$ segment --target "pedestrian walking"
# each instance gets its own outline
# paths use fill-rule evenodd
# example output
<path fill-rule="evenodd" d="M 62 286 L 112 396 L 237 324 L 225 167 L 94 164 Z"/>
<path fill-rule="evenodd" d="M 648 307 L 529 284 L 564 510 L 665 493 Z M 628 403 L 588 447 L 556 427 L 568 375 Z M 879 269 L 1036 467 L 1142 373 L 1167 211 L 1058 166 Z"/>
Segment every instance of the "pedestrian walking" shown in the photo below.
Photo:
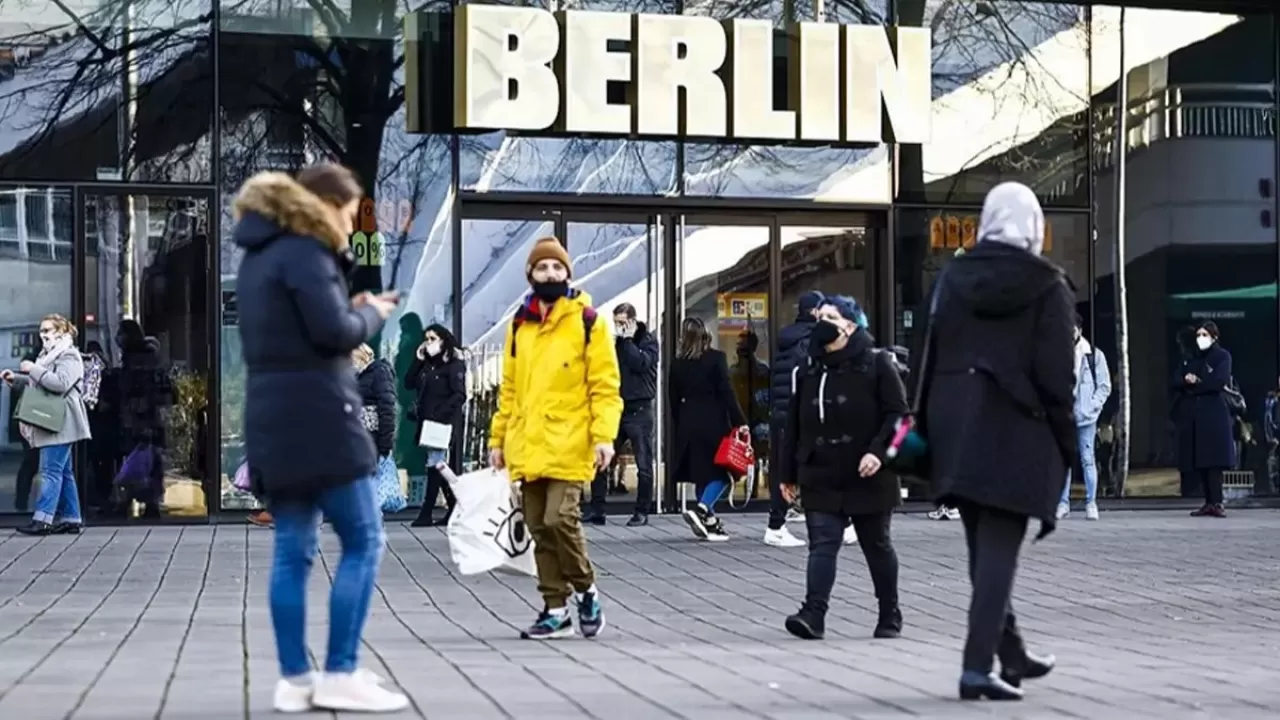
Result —
<path fill-rule="evenodd" d="M 1105 355 L 1083 337 L 1083 319 L 1077 314 L 1075 318 L 1074 341 L 1074 365 L 1076 369 L 1074 396 L 1074 415 L 1077 429 L 1080 463 L 1086 491 L 1086 519 L 1096 521 L 1100 517 L 1096 501 L 1099 480 L 1095 445 L 1098 434 L 1098 422 L 1111 390 L 1109 369 Z M 1058 520 L 1068 518 L 1070 511 L 1071 467 L 1069 467 L 1057 513 Z"/>
<path fill-rule="evenodd" d="M 39 451 L 41 485 L 31 523 L 16 530 L 21 534 L 39 536 L 54 534 L 79 534 L 83 524 L 72 454 L 74 444 L 92 437 L 81 387 L 85 374 L 83 358 L 75 344 L 77 329 L 62 315 L 52 314 L 42 318 L 39 328 L 42 349 L 34 360 L 22 360 L 17 374 L 7 369 L 0 372 L 0 380 L 11 386 L 22 385 L 24 393 L 42 394 L 47 400 L 44 415 L 51 424 L 43 427 L 19 420 L 20 432 L 29 447 Z"/>
<path fill-rule="evenodd" d="M 1055 661 L 1027 653 L 1010 600 L 1020 551 L 1030 518 L 1041 521 L 1040 539 L 1055 528 L 1055 511 L 1067 472 L 1078 454 L 1074 414 L 1072 328 L 1074 293 L 1063 271 L 1042 257 L 1045 218 L 1031 189 L 1017 183 L 1002 183 L 987 194 L 980 220 L 978 245 L 945 267 L 931 292 L 924 335 L 927 346 L 912 354 L 919 367 L 911 373 L 921 382 L 921 428 L 929 443 L 932 484 L 938 504 L 959 508 L 965 532 L 972 592 L 959 689 L 961 699 L 1021 700 L 1021 681 L 1044 676 Z M 1002 667 L 998 676 L 992 670 L 997 653 Z"/>
<path fill-rule="evenodd" d="M 1174 412 L 1179 458 L 1179 470 L 1202 489 L 1204 500 L 1202 507 L 1192 512 L 1192 516 L 1225 517 L 1223 490 L 1223 472 L 1235 467 L 1237 459 L 1233 413 L 1228 401 L 1229 394 L 1239 395 L 1233 384 L 1233 366 L 1231 354 L 1219 344 L 1219 331 L 1215 323 L 1208 321 L 1195 328 L 1195 347 L 1178 368 L 1173 379 L 1175 393 Z M 1243 405 L 1243 397 L 1236 401 Z"/>
<path fill-rule="evenodd" d="M 845 529 L 851 523 L 856 529 L 878 601 L 878 618 L 873 635 L 878 638 L 897 638 L 902 630 L 902 618 L 898 601 L 898 560 L 889 534 L 894 507 L 901 505 L 901 487 L 897 474 L 884 466 L 886 450 L 898 422 L 908 410 L 906 391 L 890 353 L 875 349 L 873 336 L 858 322 L 865 317 L 851 297 L 828 297 L 819 309 L 809 348 L 814 364 L 796 368 L 796 389 L 790 398 L 779 472 L 785 496 L 794 497 L 798 485 L 803 491 L 809 550 L 806 577 L 806 597 L 799 611 L 786 618 L 785 626 L 793 635 L 806 639 L 821 639 Z"/>
<path fill-rule="evenodd" d="M 361 293 L 351 300 L 345 275 L 355 264 L 348 244 L 362 191 L 354 173 L 338 165 L 321 165 L 302 170 L 297 180 L 276 171 L 250 177 L 234 200 L 235 242 L 244 252 L 237 278 L 240 331 L 247 374 L 244 424 L 247 460 L 256 493 L 267 500 L 276 527 L 269 597 L 281 675 L 274 692 L 274 708 L 281 712 L 330 711 L 395 712 L 409 705 L 406 696 L 383 687 L 379 677 L 357 666 L 361 639 L 384 543 L 382 520 L 373 485 L 379 450 L 362 422 L 362 398 L 350 353 L 374 337 L 396 306 L 397 295 Z M 328 647 L 321 674 L 313 674 L 306 643 L 306 588 L 317 545 L 318 524 L 322 516 L 328 519 L 341 542 L 342 554 L 334 575 L 330 597 Z"/>
<path fill-rule="evenodd" d="M 540 238 L 529 255 L 525 273 L 532 287 L 520 305 L 506 335 L 499 405 L 490 426 L 490 465 L 508 469 L 511 480 L 520 482 L 525 521 L 534 541 L 539 590 L 546 604 L 533 624 L 520 634 L 524 639 L 553 639 L 575 634 L 567 606 L 571 593 L 577 604 L 579 629 L 585 637 L 596 637 L 606 625 L 582 527 L 580 505 L 584 486 L 611 463 L 622 410 L 618 361 L 606 327 L 599 322 L 588 294 L 569 286 L 573 268 L 563 245 L 556 237 Z"/>
<path fill-rule="evenodd" d="M 793 394 L 794 370 L 808 363 L 810 337 L 817 320 L 818 309 L 825 299 L 821 292 L 810 291 L 801 295 L 797 303 L 797 313 L 794 322 L 780 329 L 771 372 L 770 398 L 771 408 L 771 447 L 779 449 L 787 442 L 785 436 L 789 403 Z M 767 527 L 763 538 L 764 543 L 776 547 L 803 547 L 806 543 L 792 534 L 786 526 L 789 503 L 782 492 L 780 479 L 777 473 L 769 472 L 770 506 Z M 775 461 L 770 466 L 777 467 L 783 457 L 775 452 Z"/>
<path fill-rule="evenodd" d="M 423 342 L 418 348 L 405 378 L 405 388 L 415 391 L 415 400 L 408 416 L 416 423 L 415 438 L 420 441 L 424 424 L 431 423 L 451 427 L 450 440 L 460 426 L 467 397 L 466 367 L 462 351 L 451 332 L 440 324 L 433 324 L 424 331 Z M 456 504 L 456 499 L 442 470 L 446 469 L 449 458 L 449 447 L 425 446 L 427 485 L 422 507 L 412 526 L 447 525 Z M 437 500 L 442 491 L 446 501 L 446 514 L 437 521 L 432 518 Z"/>
<path fill-rule="evenodd" d="M 731 388 L 727 360 L 724 352 L 711 348 L 711 337 L 702 319 L 688 316 L 682 323 L 676 358 L 671 365 L 667 390 L 673 423 L 672 482 L 694 484 L 699 498 L 698 503 L 683 514 L 696 538 L 714 542 L 725 541 L 729 538 L 722 521 L 715 513 L 715 506 L 731 488 L 733 479 L 727 470 L 716 465 L 715 456 L 722 441 L 733 431 L 747 432 L 747 420 Z"/>
<path fill-rule="evenodd" d="M 633 513 L 627 522 L 627 527 L 646 526 L 653 505 L 654 475 L 653 439 L 655 424 L 653 403 L 657 392 L 659 353 L 659 340 L 642 321 L 638 321 L 635 307 L 629 303 L 622 303 L 614 308 L 615 345 L 620 371 L 623 408 L 618 435 L 614 442 L 616 468 L 617 454 L 626 442 L 630 442 L 637 471 L 637 494 Z M 592 484 L 590 506 L 587 521 L 598 525 L 606 524 L 605 503 L 609 488 L 609 477 L 613 469 L 598 472 Z"/>

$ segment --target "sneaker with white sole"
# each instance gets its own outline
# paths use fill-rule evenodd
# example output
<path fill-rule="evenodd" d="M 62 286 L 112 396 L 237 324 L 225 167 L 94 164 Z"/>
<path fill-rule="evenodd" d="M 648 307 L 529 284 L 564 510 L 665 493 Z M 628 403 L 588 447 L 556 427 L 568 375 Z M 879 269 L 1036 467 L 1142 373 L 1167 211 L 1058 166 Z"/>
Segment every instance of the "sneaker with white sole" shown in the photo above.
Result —
<path fill-rule="evenodd" d="M 1096 503 L 1088 503 L 1086 507 L 1086 520 L 1095 521 L 1099 520 L 1099 511 Z"/>
<path fill-rule="evenodd" d="M 311 699 L 311 705 L 315 708 L 336 711 L 379 713 L 399 712 L 409 706 L 409 699 L 403 694 L 389 690 L 372 681 L 369 673 L 356 671 L 352 673 L 323 673 L 318 677 Z"/>
<path fill-rule="evenodd" d="M 1070 514 L 1070 506 L 1066 503 L 1060 503 L 1057 508 L 1056 515 L 1056 519 L 1061 520 L 1066 519 Z"/>
<path fill-rule="evenodd" d="M 843 545 L 855 545 L 858 541 L 858 537 L 854 526 L 850 525 L 845 528 L 843 535 Z"/>
<path fill-rule="evenodd" d="M 763 542 L 767 545 L 782 548 L 790 548 L 803 547 L 807 545 L 805 541 L 795 537 L 784 525 L 781 529 L 767 529 L 764 535 Z"/>
<path fill-rule="evenodd" d="M 285 713 L 303 713 L 311 710 L 314 687 L 311 676 L 309 675 L 291 680 L 282 678 L 277 681 L 273 696 L 273 707 L 276 712 Z"/>
<path fill-rule="evenodd" d="M 708 542 L 727 542 L 730 538 L 720 517 L 712 516 L 707 519 L 706 528 L 707 535 L 704 539 Z"/>
<path fill-rule="evenodd" d="M 792 506 L 794 507 L 789 508 L 785 517 L 785 523 L 800 522 L 806 520 L 802 509 Z"/>

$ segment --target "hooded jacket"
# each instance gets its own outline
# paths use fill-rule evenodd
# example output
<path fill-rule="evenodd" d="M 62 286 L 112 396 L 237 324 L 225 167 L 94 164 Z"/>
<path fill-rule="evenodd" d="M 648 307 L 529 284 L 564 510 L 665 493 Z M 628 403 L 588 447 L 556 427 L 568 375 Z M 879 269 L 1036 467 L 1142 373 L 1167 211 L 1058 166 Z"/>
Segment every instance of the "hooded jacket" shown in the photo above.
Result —
<path fill-rule="evenodd" d="M 357 379 L 362 401 L 362 408 L 373 407 L 378 419 L 376 429 L 371 432 L 379 456 L 387 456 L 391 454 L 394 447 L 396 415 L 396 386 L 394 370 L 386 359 L 380 358 L 373 361 L 358 373 Z"/>
<path fill-rule="evenodd" d="M 353 308 L 338 254 L 348 246 L 335 210 L 283 173 L 262 173 L 247 181 L 234 202 L 235 242 L 244 252 L 237 279 L 240 336 L 247 370 L 244 431 L 248 463 L 255 478 L 256 489 L 271 498 L 312 497 L 318 492 L 373 475 L 377 460 L 374 441 L 362 425 L 362 399 L 349 353 L 375 335 L 383 323 L 372 306 Z"/>
<path fill-rule="evenodd" d="M 505 339 L 499 405 L 490 426 L 490 447 L 503 450 L 510 478 L 531 481 L 543 479 L 588 482 L 595 477 L 595 445 L 614 444 L 622 413 L 618 359 L 608 331 L 601 322 L 590 323 L 591 341 L 586 336 L 588 323 L 583 322 L 584 311 L 593 312 L 589 294 L 571 289 L 569 295 L 552 304 L 546 317 L 540 315 L 538 302 L 530 292 L 517 312 L 521 322 L 509 324 Z"/>
<path fill-rule="evenodd" d="M 659 354 L 659 344 L 657 338 L 651 333 L 643 322 L 637 322 L 635 335 L 631 338 L 617 337 L 615 341 L 621 376 L 621 396 L 625 402 L 644 402 L 651 401 L 656 397 Z"/>
<path fill-rule="evenodd" d="M 927 353 L 921 417 L 930 448 L 931 473 L 936 501 L 942 504 L 972 503 L 1042 520 L 1041 536 L 1051 533 L 1068 466 L 1073 466 L 1078 454 L 1074 407 L 1074 292 L 1061 269 L 1018 243 L 984 239 L 972 250 L 952 261 L 942 272 L 932 292 L 938 293 L 930 347 L 912 355 L 916 366 Z M 921 317 L 928 317 L 928 301 Z"/>
<path fill-rule="evenodd" d="M 785 427 L 789 402 L 793 392 L 793 370 L 797 367 L 807 364 L 809 339 L 816 321 L 810 313 L 801 313 L 794 322 L 779 330 L 777 350 L 771 370 L 770 399 L 772 422 L 775 429 Z"/>

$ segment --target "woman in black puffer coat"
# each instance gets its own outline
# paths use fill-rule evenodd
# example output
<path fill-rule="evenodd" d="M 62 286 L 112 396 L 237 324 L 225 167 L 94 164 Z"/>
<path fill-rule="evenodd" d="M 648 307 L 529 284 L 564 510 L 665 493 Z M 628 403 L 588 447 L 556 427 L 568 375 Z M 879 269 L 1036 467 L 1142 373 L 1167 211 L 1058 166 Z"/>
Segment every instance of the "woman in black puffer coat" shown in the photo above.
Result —
<path fill-rule="evenodd" d="M 372 349 L 367 345 L 362 345 L 352 352 L 352 360 L 358 376 L 359 389 L 363 405 L 362 418 L 366 429 L 370 432 L 380 459 L 390 455 L 394 447 L 396 408 L 396 385 L 393 367 L 384 359 L 376 359 Z"/>
<path fill-rule="evenodd" d="M 416 422 L 415 439 L 420 438 L 424 421 L 452 426 L 454 438 L 459 434 L 467 395 L 466 380 L 466 367 L 462 351 L 451 332 L 439 324 L 433 324 L 424 331 L 424 341 L 420 346 L 404 380 L 405 387 L 415 391 L 415 401 L 410 416 Z M 449 448 L 428 448 L 426 462 L 427 486 L 421 510 L 412 526 L 446 525 L 457 502 L 441 469 L 447 468 Z M 432 518 L 437 499 L 442 491 L 445 496 L 447 509 L 445 516 L 436 522 Z"/>

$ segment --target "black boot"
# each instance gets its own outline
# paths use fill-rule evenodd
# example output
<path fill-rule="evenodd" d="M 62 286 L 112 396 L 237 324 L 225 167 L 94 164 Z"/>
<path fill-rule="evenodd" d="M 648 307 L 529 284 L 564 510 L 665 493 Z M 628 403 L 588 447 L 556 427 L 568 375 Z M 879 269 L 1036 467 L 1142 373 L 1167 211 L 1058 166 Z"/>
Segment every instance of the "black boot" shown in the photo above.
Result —
<path fill-rule="evenodd" d="M 28 525 L 16 528 L 16 531 L 21 534 L 33 536 L 42 536 L 49 535 L 54 533 L 54 526 L 50 523 L 32 520 Z"/>
<path fill-rule="evenodd" d="M 635 527 L 648 525 L 648 514 L 636 511 L 626 523 L 627 527 Z"/>
<path fill-rule="evenodd" d="M 1056 664 L 1056 658 L 1051 655 L 1041 657 L 1026 653 L 1025 658 L 1020 667 L 1002 666 L 1000 677 L 1007 684 L 1015 688 L 1020 688 L 1023 680 L 1032 680 L 1044 677 L 1052 671 Z"/>
<path fill-rule="evenodd" d="M 979 700 L 983 698 L 1000 701 L 1017 700 L 1023 700 L 1023 694 L 1020 689 L 1009 685 L 993 673 L 984 674 L 976 671 L 964 671 L 959 681 L 959 695 L 961 700 Z"/>
<path fill-rule="evenodd" d="M 881 606 L 879 614 L 879 618 L 872 637 L 880 639 L 892 639 L 900 637 L 903 624 L 902 615 L 897 603 L 891 605 Z"/>
<path fill-rule="evenodd" d="M 819 640 L 823 638 L 825 633 L 825 623 L 823 614 L 811 609 L 806 604 L 796 613 L 787 617 L 785 621 L 785 627 L 792 635 L 802 639 L 813 640 Z"/>

